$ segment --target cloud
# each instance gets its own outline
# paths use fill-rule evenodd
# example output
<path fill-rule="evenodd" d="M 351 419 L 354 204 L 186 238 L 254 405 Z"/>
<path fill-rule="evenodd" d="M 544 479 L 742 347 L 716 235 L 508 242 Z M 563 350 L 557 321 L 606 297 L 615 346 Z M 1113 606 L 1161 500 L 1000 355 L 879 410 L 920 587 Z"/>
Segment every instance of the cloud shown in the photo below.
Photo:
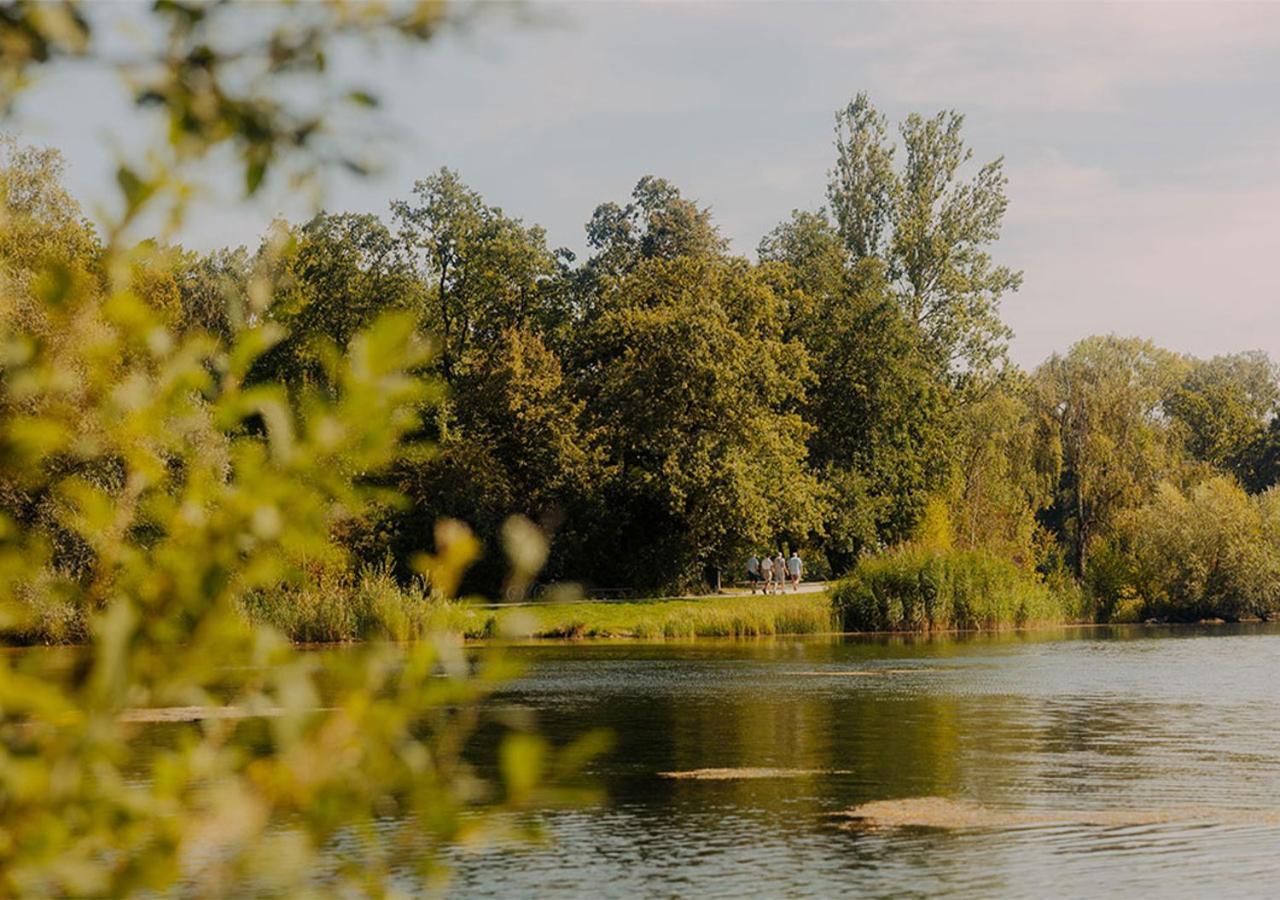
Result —
<path fill-rule="evenodd" d="M 906 103 L 933 102 L 1016 110 L 1094 110 L 1117 107 L 1125 90 L 1150 86 L 1186 85 L 1228 80 L 1248 72 L 1258 54 L 1274 53 L 1280 45 L 1280 5 L 1235 3 L 990 3 L 986 4 L 905 4 L 894 7 L 881 28 L 831 36 L 831 44 L 870 55 L 873 86 Z"/>
<path fill-rule="evenodd" d="M 1011 211 L 1005 232 L 1011 237 L 1001 251 L 1026 269 L 1024 290 L 1007 301 L 1004 314 L 1015 330 L 1014 357 L 1028 366 L 1090 333 L 1101 331 L 1144 335 L 1174 349 L 1206 355 L 1260 348 L 1280 357 L 1280 270 L 1268 263 L 1280 249 L 1280 175 L 1257 164 L 1269 155 L 1260 148 L 1257 154 L 1220 160 L 1221 169 L 1210 182 L 1191 170 L 1181 182 L 1152 184 L 1128 183 L 1101 168 L 1077 165 L 1053 153 L 1010 171 L 1010 188 L 1018 199 Z"/>

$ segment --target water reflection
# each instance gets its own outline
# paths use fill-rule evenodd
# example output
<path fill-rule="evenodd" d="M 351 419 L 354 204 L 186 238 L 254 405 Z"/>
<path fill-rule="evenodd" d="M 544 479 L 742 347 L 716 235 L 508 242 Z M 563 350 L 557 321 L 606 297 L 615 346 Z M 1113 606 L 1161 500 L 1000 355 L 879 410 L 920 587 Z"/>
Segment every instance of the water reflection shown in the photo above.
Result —
<path fill-rule="evenodd" d="M 997 636 L 847 638 L 733 643 L 584 645 L 522 648 L 532 672 L 501 700 L 537 711 L 542 729 L 566 740 L 586 723 L 603 724 L 618 735 L 617 750 L 596 768 L 611 797 L 604 807 L 548 815 L 555 842 L 546 847 L 459 859 L 458 894 L 548 893 L 590 895 L 826 895 L 849 888 L 873 895 L 1090 895 L 1147 891 L 1190 896 L 1259 892 L 1276 872 L 1272 857 L 1280 829 L 1260 824 L 1175 822 L 1108 827 L 1056 823 L 970 830 L 923 829 L 841 830 L 833 813 L 870 801 L 932 796 L 965 798 L 1002 809 L 1089 810 L 1165 808 L 1266 809 L 1280 807 L 1280 722 L 1272 673 L 1280 650 L 1280 631 L 1269 626 L 1206 629 L 1095 629 Z M 805 778 L 670 781 L 657 772 L 739 767 L 822 770 Z"/>
<path fill-rule="evenodd" d="M 549 844 L 455 855 L 453 891 L 460 896 L 828 896 L 851 891 L 870 896 L 1079 896 L 1155 894 L 1192 897 L 1271 894 L 1280 828 L 1234 811 L 1280 811 L 1280 705 L 1276 684 L 1280 626 L 1235 627 L 1078 629 L 1008 635 L 838 637 L 732 642 L 530 645 L 512 650 L 529 664 L 529 675 L 494 699 L 493 718 L 535 717 L 540 730 L 561 741 L 600 725 L 617 735 L 616 749 L 594 767 L 609 800 L 597 807 L 545 813 Z M 867 803 L 921 797 L 961 798 L 990 809 L 1028 812 L 999 827 L 846 829 L 838 812 Z M 660 772 L 761 767 L 811 770 L 817 774 L 777 779 L 669 780 Z M 1188 809 L 1224 811 L 1214 822 L 1146 820 L 1140 815 L 1072 822 L 1069 813 Z M 140 739 L 165 747 L 189 726 L 140 728 Z M 75 652 L 55 651 L 31 665 L 74 666 Z M 241 734 L 247 741 L 264 723 L 245 722 Z M 493 756 L 483 745 L 476 756 L 482 765 Z"/>

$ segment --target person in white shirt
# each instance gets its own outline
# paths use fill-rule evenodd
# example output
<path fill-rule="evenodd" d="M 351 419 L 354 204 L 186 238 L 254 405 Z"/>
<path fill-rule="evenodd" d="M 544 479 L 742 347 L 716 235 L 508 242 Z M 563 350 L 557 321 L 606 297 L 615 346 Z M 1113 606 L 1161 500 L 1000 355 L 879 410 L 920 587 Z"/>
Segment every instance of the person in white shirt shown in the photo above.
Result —
<path fill-rule="evenodd" d="M 803 569 L 802 562 L 797 552 L 793 551 L 791 556 L 787 562 L 787 566 L 793 588 L 793 592 L 798 592 L 798 587 Z"/>
<path fill-rule="evenodd" d="M 769 593 L 773 583 L 774 577 L 774 571 L 773 562 L 766 553 L 760 560 L 760 572 L 763 583 L 763 593 Z"/>

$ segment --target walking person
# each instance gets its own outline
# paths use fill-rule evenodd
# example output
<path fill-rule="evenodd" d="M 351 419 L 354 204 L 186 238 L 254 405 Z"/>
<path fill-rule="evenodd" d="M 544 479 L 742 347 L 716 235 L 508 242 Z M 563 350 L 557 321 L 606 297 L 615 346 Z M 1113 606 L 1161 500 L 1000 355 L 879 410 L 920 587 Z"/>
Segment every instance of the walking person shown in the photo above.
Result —
<path fill-rule="evenodd" d="M 773 562 L 766 551 L 760 561 L 760 575 L 763 581 L 763 593 L 768 594 L 773 584 L 774 576 Z"/>
<path fill-rule="evenodd" d="M 760 586 L 761 579 L 760 560 L 753 551 L 746 564 L 747 578 L 751 590 L 751 594 L 755 594 L 758 586 Z"/>
<path fill-rule="evenodd" d="M 793 588 L 793 593 L 797 592 L 803 569 L 802 561 L 797 552 L 793 550 L 791 557 L 787 560 L 787 568 Z"/>
<path fill-rule="evenodd" d="M 781 550 L 779 550 L 773 560 L 773 563 L 777 588 L 777 593 L 784 593 L 787 577 L 787 570 L 786 559 Z"/>

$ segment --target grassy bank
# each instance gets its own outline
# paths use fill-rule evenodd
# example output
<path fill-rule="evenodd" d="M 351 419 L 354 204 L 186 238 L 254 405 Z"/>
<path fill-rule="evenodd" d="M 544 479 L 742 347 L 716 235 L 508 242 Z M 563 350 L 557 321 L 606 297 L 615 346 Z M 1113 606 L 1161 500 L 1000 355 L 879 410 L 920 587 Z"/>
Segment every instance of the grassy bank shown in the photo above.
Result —
<path fill-rule="evenodd" d="M 248 600 L 244 612 L 256 621 L 272 624 L 295 641 L 314 642 L 358 640 L 385 633 L 402 640 L 442 631 L 473 638 L 493 637 L 572 638 L 601 637 L 652 638 L 732 637 L 832 632 L 836 625 L 827 593 L 768 596 L 730 596 L 691 600 L 652 600 L 621 602 L 535 603 L 524 606 L 493 609 L 462 602 L 447 602 L 434 598 L 420 583 L 403 588 L 382 571 L 370 570 L 351 580 L 323 580 L 311 587 Z"/>
<path fill-rule="evenodd" d="M 982 551 L 937 551 L 908 547 L 862 560 L 851 575 L 839 582 L 830 595 L 843 629 L 850 631 L 994 630 L 1066 622 L 1078 617 L 1078 592 L 1052 588 L 1033 573 L 1000 556 Z"/>
<path fill-rule="evenodd" d="M 638 638 L 749 637 L 782 634 L 826 633 L 837 629 L 828 593 L 767 596 L 741 595 L 696 599 L 611 602 L 550 602 L 500 608 L 438 598 L 421 581 L 402 586 L 385 569 L 374 567 L 355 573 L 318 573 L 302 586 L 286 586 L 252 593 L 239 603 L 247 620 L 272 626 L 297 643 L 349 642 L 384 637 L 410 641 L 430 634 L 449 633 L 472 639 L 497 637 L 526 638 Z M 45 603 L 26 602 L 24 626 L 5 631 L 2 643 L 14 645 L 83 643 L 90 630 L 84 610 L 69 604 Z"/>
<path fill-rule="evenodd" d="M 740 595 L 688 600 L 658 600 L 627 602 L 597 602 L 566 604 L 534 604 L 526 607 L 497 611 L 498 625 L 506 633 L 527 634 L 534 637 L 624 637 L 647 638 L 748 637 L 782 634 L 807 634 L 831 632 L 836 628 L 829 595 L 825 593 L 777 595 Z"/>
<path fill-rule="evenodd" d="M 1055 590 L 1006 559 L 979 551 L 937 552 L 906 548 L 865 559 L 829 592 L 785 595 L 746 595 L 611 602 L 548 602 L 500 608 L 438 598 L 421 582 L 402 586 L 384 568 L 316 576 L 308 584 L 252 594 L 240 603 L 247 619 L 274 627 L 296 642 L 314 643 L 356 641 L 380 637 L 409 641 L 429 634 L 448 633 L 467 638 L 639 638 L 747 637 L 836 632 L 983 630 L 1058 624 L 1079 619 L 1079 591 Z M 9 633 L 10 643 L 75 643 L 87 633 L 85 618 L 74 610 L 40 609 L 24 633 Z"/>

